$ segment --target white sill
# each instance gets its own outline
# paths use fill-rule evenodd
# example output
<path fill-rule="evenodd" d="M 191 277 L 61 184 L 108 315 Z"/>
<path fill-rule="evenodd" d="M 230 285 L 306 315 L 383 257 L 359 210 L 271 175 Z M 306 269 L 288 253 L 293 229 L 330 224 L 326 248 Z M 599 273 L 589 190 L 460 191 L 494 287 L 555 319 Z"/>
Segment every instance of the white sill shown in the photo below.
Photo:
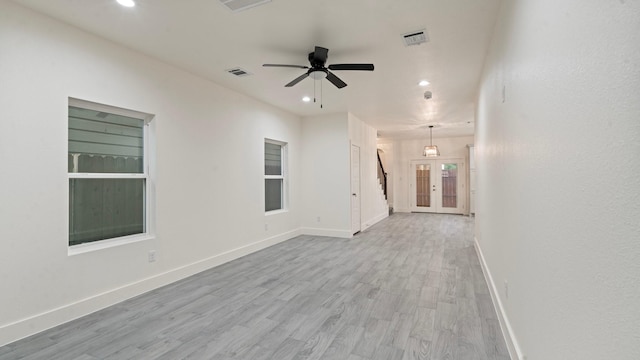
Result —
<path fill-rule="evenodd" d="M 281 209 L 277 210 L 273 210 L 268 212 L 265 212 L 265 216 L 277 215 L 278 214 L 287 213 L 289 212 L 288 209 Z"/>
<path fill-rule="evenodd" d="M 155 236 L 151 234 L 146 233 L 144 234 L 140 234 L 116 238 L 75 245 L 68 248 L 68 256 L 72 256 L 95 251 L 101 250 L 124 245 L 138 242 L 143 241 L 151 240 L 155 238 Z"/>

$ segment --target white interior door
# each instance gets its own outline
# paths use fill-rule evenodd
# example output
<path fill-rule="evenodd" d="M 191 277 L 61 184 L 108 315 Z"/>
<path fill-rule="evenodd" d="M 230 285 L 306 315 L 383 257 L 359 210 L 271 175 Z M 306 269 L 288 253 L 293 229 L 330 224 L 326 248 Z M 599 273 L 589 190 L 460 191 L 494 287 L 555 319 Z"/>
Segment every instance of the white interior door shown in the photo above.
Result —
<path fill-rule="evenodd" d="M 416 160 L 411 162 L 410 167 L 410 191 L 412 211 L 417 212 L 452 213 L 459 214 L 464 213 L 465 206 L 464 202 L 465 196 L 464 189 L 465 191 L 464 163 L 461 159 L 439 160 Z"/>
<path fill-rule="evenodd" d="M 353 144 L 351 147 L 351 220 L 352 234 L 358 233 L 361 229 L 361 211 L 360 188 L 360 148 Z"/>

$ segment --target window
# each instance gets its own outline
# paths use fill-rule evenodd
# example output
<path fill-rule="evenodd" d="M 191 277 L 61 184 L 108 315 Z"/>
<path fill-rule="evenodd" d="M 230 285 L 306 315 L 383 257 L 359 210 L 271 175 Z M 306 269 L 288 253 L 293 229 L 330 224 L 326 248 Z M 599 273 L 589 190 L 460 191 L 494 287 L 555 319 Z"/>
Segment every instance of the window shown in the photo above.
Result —
<path fill-rule="evenodd" d="M 265 158 L 265 212 L 286 209 L 286 143 L 265 139 L 265 150 L 264 154 Z"/>
<path fill-rule="evenodd" d="M 149 173 L 148 159 L 149 125 L 152 115 L 93 103 L 75 99 L 69 99 L 68 114 L 68 164 L 69 186 L 69 246 L 111 239 L 135 236 L 148 233 L 148 193 L 147 189 Z"/>

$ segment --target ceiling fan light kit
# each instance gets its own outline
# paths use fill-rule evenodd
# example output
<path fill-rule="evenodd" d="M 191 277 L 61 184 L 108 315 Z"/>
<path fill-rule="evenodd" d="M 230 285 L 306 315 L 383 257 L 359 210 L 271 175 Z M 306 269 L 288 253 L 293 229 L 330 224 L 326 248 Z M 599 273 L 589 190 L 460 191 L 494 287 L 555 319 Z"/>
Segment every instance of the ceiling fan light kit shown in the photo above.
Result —
<path fill-rule="evenodd" d="M 309 76 L 315 80 L 321 80 L 327 78 L 327 72 L 321 70 L 317 70 L 315 71 L 311 71 L 309 74 Z"/>

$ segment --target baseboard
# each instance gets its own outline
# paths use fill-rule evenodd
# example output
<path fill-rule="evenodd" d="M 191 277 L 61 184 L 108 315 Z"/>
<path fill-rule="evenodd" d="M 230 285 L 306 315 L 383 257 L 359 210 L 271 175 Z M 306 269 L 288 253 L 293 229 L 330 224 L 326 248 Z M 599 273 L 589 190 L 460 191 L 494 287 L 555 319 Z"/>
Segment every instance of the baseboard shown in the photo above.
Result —
<path fill-rule="evenodd" d="M 410 213 L 411 211 L 411 209 L 407 208 L 394 208 L 394 212 L 406 213 Z"/>
<path fill-rule="evenodd" d="M 258 241 L 202 260 L 119 287 L 39 314 L 11 323 L 0 326 L 0 347 L 89 314 L 158 288 L 172 283 L 228 262 L 292 238 L 302 234 L 301 229 L 297 229 Z"/>
<path fill-rule="evenodd" d="M 314 228 L 310 228 L 301 228 L 301 233 L 305 235 L 322 236 L 331 237 L 346 238 L 350 238 L 353 236 L 350 230 L 332 229 Z"/>
<path fill-rule="evenodd" d="M 481 266 L 485 279 L 488 285 L 492 301 L 497 314 L 500 325 L 510 356 L 512 360 L 520 360 L 524 359 L 523 354 L 509 320 L 503 305 L 498 295 L 498 291 L 479 244 L 477 238 L 474 237 L 474 244 Z"/>
<path fill-rule="evenodd" d="M 363 225 L 362 230 L 363 231 L 381 221 L 389 216 L 389 211 L 387 207 L 386 211 L 376 216 L 368 221 L 365 221 Z"/>

